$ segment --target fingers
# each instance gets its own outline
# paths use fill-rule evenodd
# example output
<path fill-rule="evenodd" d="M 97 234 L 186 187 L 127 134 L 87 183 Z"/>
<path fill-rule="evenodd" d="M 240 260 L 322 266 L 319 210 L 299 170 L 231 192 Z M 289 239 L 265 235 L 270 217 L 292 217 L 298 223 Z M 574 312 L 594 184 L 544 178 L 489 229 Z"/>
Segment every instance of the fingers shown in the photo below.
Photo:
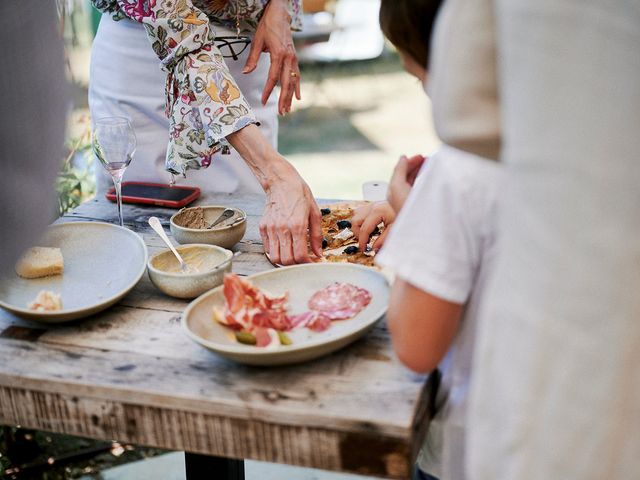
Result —
<path fill-rule="evenodd" d="M 287 53 L 283 62 L 283 67 L 280 73 L 280 80 L 281 90 L 279 100 L 278 109 L 280 116 L 290 111 L 291 104 L 293 95 L 299 82 L 299 74 L 297 66 L 297 60 L 295 53 L 291 47 Z"/>
<path fill-rule="evenodd" d="M 422 166 L 426 159 L 426 157 L 419 155 L 414 155 L 408 159 L 407 164 L 407 174 L 406 179 L 409 184 L 413 185 L 418 174 Z"/>
<path fill-rule="evenodd" d="M 394 169 L 392 176 L 391 183 L 395 180 L 404 180 L 406 177 L 406 171 L 407 173 L 409 159 L 403 154 L 399 159 Z"/>
<path fill-rule="evenodd" d="M 281 264 L 281 259 L 277 233 L 274 227 L 268 223 L 267 219 L 264 216 L 259 226 L 260 233 L 263 243 L 264 250 L 268 255 L 271 262 L 275 264 Z"/>
<path fill-rule="evenodd" d="M 287 45 L 284 49 L 270 50 L 270 64 L 269 71 L 261 99 L 263 105 L 265 105 L 279 81 L 281 88 L 278 105 L 278 111 L 281 116 L 290 111 L 292 99 L 294 93 L 299 101 L 300 97 L 300 74 L 298 66 L 297 59 L 293 45 Z"/>
<path fill-rule="evenodd" d="M 259 225 L 259 229 L 261 237 L 263 243 L 263 247 L 266 253 L 270 256 L 269 245 L 269 238 L 267 230 L 267 224 L 264 218 L 264 216 Z"/>
<path fill-rule="evenodd" d="M 369 204 L 361 206 L 355 209 L 351 221 L 352 225 L 351 229 L 357 237 L 358 233 L 359 235 L 360 228 L 365 219 L 368 217 L 373 208 L 374 203 L 369 203 Z"/>
<path fill-rule="evenodd" d="M 267 228 L 268 235 L 269 255 L 271 262 L 278 264 L 282 264 L 282 261 L 278 233 L 274 225 L 269 225 Z"/>
<path fill-rule="evenodd" d="M 363 251 L 367 245 L 371 234 L 375 229 L 384 219 L 381 215 L 375 214 L 376 215 L 371 215 L 365 219 L 360 229 L 359 235 L 358 237 L 360 250 Z"/>
<path fill-rule="evenodd" d="M 272 263 L 283 265 L 290 265 L 298 263 L 306 263 L 310 262 L 307 244 L 307 223 L 303 221 L 297 224 L 287 224 L 279 225 L 275 223 L 269 225 L 268 220 L 263 220 L 260 225 L 260 231 L 266 254 L 267 252 Z"/>
<path fill-rule="evenodd" d="M 308 250 L 307 235 L 307 229 L 306 227 L 303 229 L 292 229 L 291 233 L 293 241 L 293 263 L 309 263 L 310 259 Z"/>
<path fill-rule="evenodd" d="M 282 58 L 277 56 L 275 53 L 271 53 L 271 61 L 267 78 L 263 92 L 261 101 L 265 106 L 269 98 L 279 79 L 280 72 L 282 67 Z"/>
<path fill-rule="evenodd" d="M 372 247 L 375 252 L 379 251 L 385 243 L 387 236 L 391 229 L 388 225 L 385 229 L 377 239 L 373 242 Z"/>
<path fill-rule="evenodd" d="M 284 228 L 277 228 L 277 237 L 279 242 L 280 256 L 280 263 L 283 265 L 291 265 L 297 262 L 296 261 L 294 251 L 295 235 L 292 241 L 292 232 Z"/>
<path fill-rule="evenodd" d="M 318 257 L 322 257 L 322 217 L 317 206 L 314 201 L 312 207 L 310 211 L 309 220 L 309 230 L 310 242 L 313 253 Z"/>
<path fill-rule="evenodd" d="M 295 86 L 295 95 L 297 100 L 300 101 L 301 99 L 301 92 L 300 88 L 301 80 L 299 72 L 299 67 L 297 70 L 298 74 L 297 81 L 296 79 Z"/>
<path fill-rule="evenodd" d="M 261 35 L 257 32 L 251 44 L 250 52 L 248 56 L 247 61 L 242 71 L 243 74 L 248 74 L 255 70 L 259 62 L 260 56 L 264 49 L 264 41 Z"/>

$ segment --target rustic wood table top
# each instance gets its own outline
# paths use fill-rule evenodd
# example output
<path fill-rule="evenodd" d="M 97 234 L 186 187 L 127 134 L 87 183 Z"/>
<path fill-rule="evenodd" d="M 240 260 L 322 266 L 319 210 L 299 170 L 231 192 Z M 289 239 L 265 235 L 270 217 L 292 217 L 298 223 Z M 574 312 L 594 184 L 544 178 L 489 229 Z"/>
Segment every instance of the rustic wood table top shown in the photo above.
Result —
<path fill-rule="evenodd" d="M 251 459 L 394 478 L 408 478 L 427 423 L 425 377 L 413 374 L 401 366 L 393 355 L 385 322 L 381 321 L 371 333 L 345 349 L 315 361 L 287 367 L 255 368 L 232 363 L 195 344 L 180 329 L 180 317 L 188 302 L 167 297 L 157 290 L 146 275 L 122 301 L 100 314 L 72 323 L 53 325 L 24 320 L 0 309 L 0 423 L 68 434 L 239 459 Z M 234 249 L 244 252 L 234 260 L 233 271 L 244 276 L 273 268 L 265 257 L 257 225 L 264 205 L 261 197 L 216 194 L 203 196 L 197 203 L 238 206 L 249 214 L 246 237 Z M 166 247 L 146 223 L 150 214 L 159 217 L 167 230 L 171 209 L 124 205 L 125 225 L 142 236 L 150 255 Z M 96 198 L 61 218 L 60 222 L 95 220 L 117 223 L 115 204 Z"/>

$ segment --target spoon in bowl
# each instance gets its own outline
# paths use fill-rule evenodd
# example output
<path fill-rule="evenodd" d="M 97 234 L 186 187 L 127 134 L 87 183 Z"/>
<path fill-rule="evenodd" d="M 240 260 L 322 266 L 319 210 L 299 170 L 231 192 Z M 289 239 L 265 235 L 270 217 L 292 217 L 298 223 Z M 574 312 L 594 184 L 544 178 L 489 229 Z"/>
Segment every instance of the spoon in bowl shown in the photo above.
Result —
<path fill-rule="evenodd" d="M 207 229 L 211 229 L 215 226 L 228 219 L 234 216 L 235 215 L 235 211 L 231 209 L 225 209 L 222 213 L 216 220 L 206 227 Z"/>
<path fill-rule="evenodd" d="M 181 270 L 184 273 L 188 273 L 189 267 L 171 243 L 169 239 L 164 231 L 162 226 L 158 218 L 153 216 L 148 219 L 149 224 L 152 228 L 161 238 L 170 249 L 176 257 L 180 264 Z"/>

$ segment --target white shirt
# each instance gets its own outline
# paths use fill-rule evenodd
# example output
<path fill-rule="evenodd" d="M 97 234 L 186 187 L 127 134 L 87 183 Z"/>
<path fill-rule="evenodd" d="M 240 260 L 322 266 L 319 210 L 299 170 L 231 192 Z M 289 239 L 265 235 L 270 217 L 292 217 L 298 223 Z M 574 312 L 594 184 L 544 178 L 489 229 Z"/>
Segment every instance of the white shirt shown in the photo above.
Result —
<path fill-rule="evenodd" d="M 501 111 L 507 188 L 503 200 L 495 274 L 488 288 L 478 330 L 469 411 L 469 477 L 481 480 L 636 480 L 640 478 L 640 5 L 637 0 L 584 1 L 580 0 L 497 0 L 495 4 L 498 36 Z"/>
<path fill-rule="evenodd" d="M 427 292 L 448 301 L 466 305 L 459 330 L 446 358 L 440 366 L 443 377 L 438 398 L 446 398 L 446 402 L 431 423 L 425 444 L 418 459 L 421 469 L 444 480 L 460 480 L 464 478 L 464 445 L 467 395 L 479 302 L 485 288 L 487 275 L 495 255 L 494 238 L 501 173 L 499 164 L 443 145 L 437 153 L 427 160 L 377 259 L 377 263 L 394 270 L 398 277 Z"/>

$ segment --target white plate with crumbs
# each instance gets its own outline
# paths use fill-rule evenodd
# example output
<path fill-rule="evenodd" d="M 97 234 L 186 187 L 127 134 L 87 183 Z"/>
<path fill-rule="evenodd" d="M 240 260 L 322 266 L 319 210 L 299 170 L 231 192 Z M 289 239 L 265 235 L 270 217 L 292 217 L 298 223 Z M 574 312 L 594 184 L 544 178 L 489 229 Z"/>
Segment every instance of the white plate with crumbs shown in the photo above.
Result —
<path fill-rule="evenodd" d="M 287 333 L 292 341 L 292 345 L 280 345 L 274 350 L 238 343 L 232 330 L 214 320 L 213 307 L 223 307 L 224 301 L 222 286 L 204 294 L 189 304 L 182 317 L 182 325 L 189 337 L 206 348 L 224 357 L 244 364 L 264 366 L 291 364 L 309 360 L 331 353 L 355 341 L 367 333 L 386 312 L 389 299 L 389 285 L 385 276 L 375 269 L 358 265 L 342 263 L 323 263 L 284 267 L 252 275 L 247 278 L 255 285 L 274 296 L 289 292 L 288 313 L 294 315 L 308 310 L 307 302 L 314 293 L 336 282 L 346 282 L 367 290 L 371 295 L 371 302 L 353 318 L 331 322 L 331 327 L 322 332 L 314 332 L 304 327 Z"/>
<path fill-rule="evenodd" d="M 49 323 L 57 323 L 73 320 L 94 314 L 111 306 L 127 294 L 138 282 L 146 270 L 147 256 L 147 249 L 141 237 L 126 228 L 102 222 L 72 222 L 50 226 L 40 240 L 33 246 L 60 248 L 64 261 L 64 272 L 60 275 L 31 279 L 23 278 L 10 271 L 0 284 L 0 306 L 18 316 Z M 61 295 L 62 309 L 53 311 L 32 311 L 27 307 L 43 289 Z"/>

